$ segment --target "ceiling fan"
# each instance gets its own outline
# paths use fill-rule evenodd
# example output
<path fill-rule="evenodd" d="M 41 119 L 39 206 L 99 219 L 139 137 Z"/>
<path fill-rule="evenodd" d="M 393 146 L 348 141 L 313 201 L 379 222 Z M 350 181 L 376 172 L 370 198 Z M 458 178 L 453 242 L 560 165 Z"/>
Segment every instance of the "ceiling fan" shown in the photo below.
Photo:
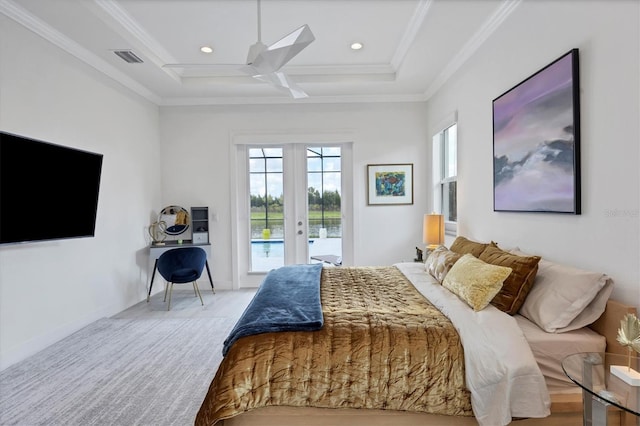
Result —
<path fill-rule="evenodd" d="M 316 39 L 307 24 L 303 25 L 269 46 L 261 42 L 261 11 L 260 6 L 261 0 L 257 0 L 257 27 L 258 41 L 249 48 L 246 64 L 239 67 L 240 71 L 256 79 L 270 84 L 276 88 L 286 92 L 295 99 L 299 99 L 309 97 L 306 93 L 280 69 L 294 57 Z M 178 64 L 166 64 L 165 67 L 174 67 L 179 68 L 185 66 Z M 207 67 L 207 64 L 202 64 L 202 67 Z M 189 66 L 194 68 L 194 63 Z"/>

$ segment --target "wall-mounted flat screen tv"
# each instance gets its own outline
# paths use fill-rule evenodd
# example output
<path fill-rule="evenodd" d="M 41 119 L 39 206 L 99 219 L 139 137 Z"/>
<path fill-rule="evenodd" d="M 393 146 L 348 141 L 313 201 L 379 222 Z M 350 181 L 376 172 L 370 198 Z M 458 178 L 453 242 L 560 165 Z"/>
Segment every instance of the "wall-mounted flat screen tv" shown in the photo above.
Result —
<path fill-rule="evenodd" d="M 0 244 L 5 244 L 88 237 L 93 237 L 95 233 L 98 201 L 103 155 L 37 140 L 5 132 L 0 132 Z"/>

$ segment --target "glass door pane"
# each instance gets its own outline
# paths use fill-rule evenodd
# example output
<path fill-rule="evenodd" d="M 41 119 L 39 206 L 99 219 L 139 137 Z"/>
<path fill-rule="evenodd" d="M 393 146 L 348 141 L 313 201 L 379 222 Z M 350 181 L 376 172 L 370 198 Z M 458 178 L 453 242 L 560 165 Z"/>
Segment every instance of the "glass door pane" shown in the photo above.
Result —
<path fill-rule="evenodd" d="M 342 253 L 342 211 L 341 206 L 342 202 L 341 185 L 341 147 L 307 147 L 307 184 L 308 210 L 307 215 L 308 221 L 309 255 L 312 262 L 322 259 L 341 261 Z"/>
<path fill-rule="evenodd" d="M 284 265 L 284 213 L 283 168 L 283 148 L 251 148 L 249 152 L 250 217 L 250 237 L 251 241 L 250 262 L 250 271 L 254 272 L 267 271 Z"/>

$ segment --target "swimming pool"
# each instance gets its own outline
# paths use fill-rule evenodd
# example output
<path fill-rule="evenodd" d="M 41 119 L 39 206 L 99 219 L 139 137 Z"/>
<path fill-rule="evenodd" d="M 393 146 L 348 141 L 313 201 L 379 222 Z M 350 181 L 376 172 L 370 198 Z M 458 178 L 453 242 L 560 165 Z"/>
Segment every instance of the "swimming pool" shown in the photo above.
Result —
<path fill-rule="evenodd" d="M 256 272 L 267 271 L 284 265 L 284 242 L 282 239 L 260 240 L 255 239 L 251 243 L 251 271 Z M 309 239 L 308 256 L 331 254 L 341 256 L 342 252 L 341 248 L 342 242 L 342 238 L 324 238 L 320 239 Z"/>

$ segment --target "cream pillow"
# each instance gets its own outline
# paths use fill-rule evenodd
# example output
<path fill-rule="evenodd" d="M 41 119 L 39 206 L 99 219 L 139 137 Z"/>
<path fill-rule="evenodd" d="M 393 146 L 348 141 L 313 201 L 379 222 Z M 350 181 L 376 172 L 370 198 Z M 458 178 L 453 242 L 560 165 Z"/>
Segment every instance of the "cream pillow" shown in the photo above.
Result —
<path fill-rule="evenodd" d="M 575 330 L 589 325 L 598 319 L 605 310 L 606 303 L 613 289 L 613 282 L 606 274 L 579 269 L 542 259 L 539 263 L 538 272 L 532 287 L 519 313 L 546 331 L 552 333 L 559 333 Z M 522 256 L 526 254 L 516 249 L 511 252 Z"/>
<path fill-rule="evenodd" d="M 485 308 L 501 289 L 504 281 L 511 274 L 512 269 L 508 267 L 487 264 L 470 254 L 465 254 L 454 264 L 446 275 L 443 281 L 443 286 L 462 299 L 475 311 L 479 311 Z"/>
<path fill-rule="evenodd" d="M 439 246 L 430 253 L 425 262 L 425 270 L 441 284 L 443 280 L 451 268 L 462 255 L 449 250 L 444 246 Z"/>

